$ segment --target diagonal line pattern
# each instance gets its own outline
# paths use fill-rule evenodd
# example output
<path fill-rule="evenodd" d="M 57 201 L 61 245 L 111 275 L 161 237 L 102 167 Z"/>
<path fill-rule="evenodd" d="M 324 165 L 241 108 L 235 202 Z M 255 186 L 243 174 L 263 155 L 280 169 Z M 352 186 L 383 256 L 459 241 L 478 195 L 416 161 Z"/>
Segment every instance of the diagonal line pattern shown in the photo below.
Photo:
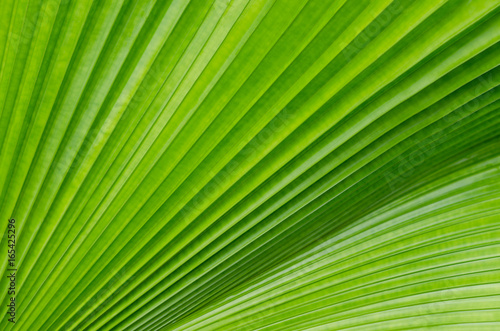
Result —
<path fill-rule="evenodd" d="M 3 220 L 16 219 L 16 324 L 5 318 L 0 321 L 1 330 L 403 330 L 428 328 L 494 330 L 500 326 L 498 257 L 500 253 L 500 5 L 499 1 L 433 0 L 410 1 L 372 0 L 118 0 L 6 0 L 0 19 L 0 213 Z M 9 278 L 1 277 L 2 302 L 9 302 Z M 7 222 L 0 246 L 9 246 Z M 7 259 L 1 259 L 2 274 L 7 275 Z M 8 316 L 9 306 L 1 305 L 2 316 Z"/>

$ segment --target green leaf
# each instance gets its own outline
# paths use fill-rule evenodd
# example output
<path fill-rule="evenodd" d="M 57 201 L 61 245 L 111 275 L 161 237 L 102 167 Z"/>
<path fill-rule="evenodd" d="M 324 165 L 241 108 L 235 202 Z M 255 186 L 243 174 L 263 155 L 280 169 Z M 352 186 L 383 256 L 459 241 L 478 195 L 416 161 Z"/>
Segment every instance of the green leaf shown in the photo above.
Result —
<path fill-rule="evenodd" d="M 0 212 L 4 228 L 1 289 L 1 330 L 409 330 L 413 329 L 494 330 L 500 327 L 500 2 L 493 0 L 305 0 L 102 0 L 5 0 L 0 15 Z M 8 260 L 12 246 L 13 223 L 15 227 L 15 259 Z M 15 297 L 15 317 L 9 304 Z M 15 286 L 8 276 L 15 270 Z"/>

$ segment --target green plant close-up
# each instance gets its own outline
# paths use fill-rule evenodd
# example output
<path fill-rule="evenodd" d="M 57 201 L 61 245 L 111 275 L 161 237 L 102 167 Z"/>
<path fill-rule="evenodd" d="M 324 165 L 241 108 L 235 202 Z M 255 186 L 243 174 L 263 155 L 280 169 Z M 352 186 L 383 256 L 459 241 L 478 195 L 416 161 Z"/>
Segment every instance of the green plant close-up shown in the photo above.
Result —
<path fill-rule="evenodd" d="M 500 331 L 500 0 L 0 0 L 0 265 L 0 330 L 115 330 L 267 331 L 331 330 L 368 331 L 417 330 Z"/>

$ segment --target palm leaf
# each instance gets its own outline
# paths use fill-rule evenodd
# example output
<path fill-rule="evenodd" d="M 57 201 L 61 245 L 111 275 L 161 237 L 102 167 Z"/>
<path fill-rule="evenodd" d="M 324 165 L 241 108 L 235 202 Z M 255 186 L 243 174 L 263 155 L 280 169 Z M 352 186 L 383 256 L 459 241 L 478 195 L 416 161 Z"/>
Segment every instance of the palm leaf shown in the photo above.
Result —
<path fill-rule="evenodd" d="M 2 330 L 401 330 L 434 328 L 453 330 L 497 330 L 500 326 L 500 6 L 497 0 L 428 0 L 410 1 L 370 0 L 164 0 L 4 0 L 0 21 L 0 214 L 5 228 L 0 246 L 8 251 L 10 220 L 15 219 L 15 261 L 11 265 L 7 253 L 2 260 Z M 9 294 L 11 269 L 15 268 L 15 295 Z M 7 306 L 15 298 L 15 324 Z"/>

